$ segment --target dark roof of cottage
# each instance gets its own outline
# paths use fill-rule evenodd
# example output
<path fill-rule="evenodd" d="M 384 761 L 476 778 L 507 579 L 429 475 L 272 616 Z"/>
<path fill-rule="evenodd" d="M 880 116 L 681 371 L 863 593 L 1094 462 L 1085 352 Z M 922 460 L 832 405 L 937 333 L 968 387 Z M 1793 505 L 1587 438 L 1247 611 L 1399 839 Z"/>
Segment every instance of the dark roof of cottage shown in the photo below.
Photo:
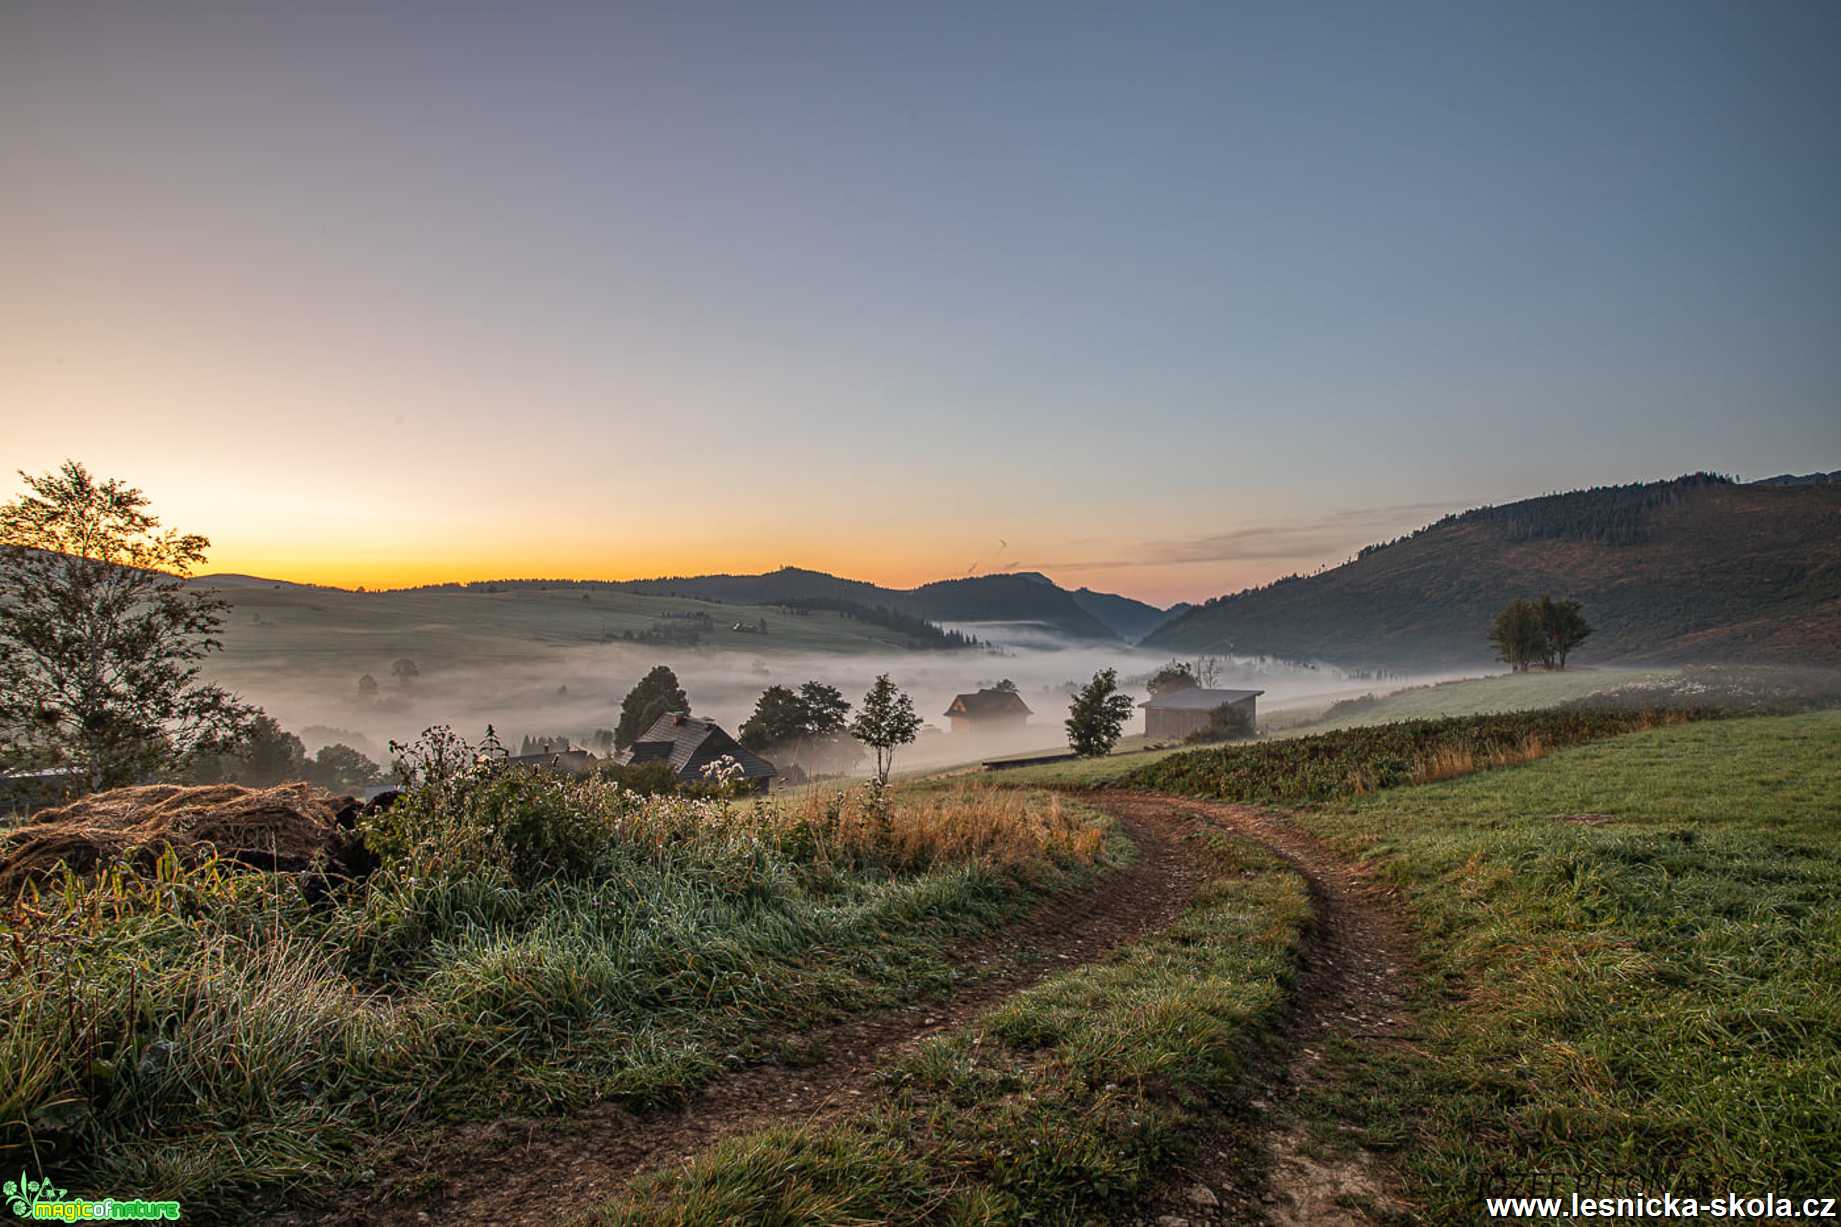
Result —
<path fill-rule="evenodd" d="M 743 767 L 743 779 L 768 779 L 778 774 L 772 763 L 744 747 L 713 721 L 678 713 L 668 713 L 659 718 L 634 744 L 617 757 L 622 764 L 651 761 L 666 761 L 678 778 L 692 780 L 700 777 L 703 767 L 726 755 L 735 759 Z"/>
<path fill-rule="evenodd" d="M 582 749 L 566 749 L 523 755 L 508 756 L 505 761 L 509 765 L 556 769 L 577 776 L 588 775 L 593 769 L 595 760 L 591 753 Z"/>
<path fill-rule="evenodd" d="M 982 689 L 977 692 L 958 694 L 943 715 L 975 718 L 1000 715 L 1029 715 L 1033 712 L 1015 691 L 996 689 Z"/>
<path fill-rule="evenodd" d="M 1146 709 L 1212 711 L 1221 706 L 1254 698 L 1263 694 L 1263 690 L 1218 689 L 1195 687 L 1188 687 L 1156 696 L 1139 706 Z"/>

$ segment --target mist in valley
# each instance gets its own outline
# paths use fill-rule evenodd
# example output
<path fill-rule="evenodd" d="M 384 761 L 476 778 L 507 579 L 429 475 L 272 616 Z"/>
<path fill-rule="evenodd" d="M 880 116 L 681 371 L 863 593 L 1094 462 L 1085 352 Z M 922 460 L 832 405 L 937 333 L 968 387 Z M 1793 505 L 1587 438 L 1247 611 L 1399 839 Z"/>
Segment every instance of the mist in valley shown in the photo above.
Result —
<path fill-rule="evenodd" d="M 879 673 L 887 673 L 912 697 L 926 725 L 918 741 L 900 754 L 901 767 L 934 766 L 1008 753 L 1065 749 L 1064 721 L 1071 691 L 1103 668 L 1117 669 L 1124 691 L 1143 701 L 1145 677 L 1170 660 L 1169 654 L 1066 639 L 1037 623 L 949 623 L 991 645 L 988 649 L 953 651 L 824 652 L 614 643 L 571 645 L 534 653 L 524 644 L 464 660 L 422 660 L 414 677 L 393 676 L 391 658 L 349 653 L 218 657 L 211 674 L 301 737 L 310 751 L 331 743 L 347 743 L 383 764 L 391 741 L 407 741 L 429 726 L 446 724 L 470 740 L 482 739 L 488 726 L 514 752 L 524 737 L 566 738 L 592 749 L 596 731 L 615 728 L 624 696 L 649 669 L 662 663 L 676 672 L 696 714 L 714 718 L 732 733 L 747 719 L 765 687 L 818 681 L 838 688 L 855 706 Z M 1216 686 L 1263 690 L 1262 715 L 1461 675 L 1354 674 L 1340 668 L 1220 656 Z M 1001 733 L 950 734 L 944 712 L 955 695 L 994 685 L 1007 678 L 1034 712 L 1024 727 Z M 361 690 L 358 679 L 368 673 L 377 689 Z M 1144 728 L 1141 714 L 1126 727 L 1128 735 Z"/>

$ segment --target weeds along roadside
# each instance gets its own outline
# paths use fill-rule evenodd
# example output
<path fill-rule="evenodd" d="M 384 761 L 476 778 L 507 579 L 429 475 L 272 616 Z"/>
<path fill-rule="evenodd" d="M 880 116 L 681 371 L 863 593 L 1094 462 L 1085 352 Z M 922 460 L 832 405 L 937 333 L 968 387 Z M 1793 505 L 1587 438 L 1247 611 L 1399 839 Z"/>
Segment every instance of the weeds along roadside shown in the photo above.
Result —
<path fill-rule="evenodd" d="M 1311 908 L 1304 880 L 1255 842 L 1205 830 L 1188 838 L 1211 875 L 1177 923 L 1105 960 L 1045 981 L 952 1034 L 925 1041 L 882 1071 L 883 1102 L 842 1119 L 767 1129 L 722 1141 L 683 1167 L 641 1178 L 628 1195 L 593 1217 L 594 1222 L 622 1225 L 763 1222 L 1007 1223 L 1021 1221 L 1081 1221 L 1135 1204 L 1192 1148 L 1202 1125 L 1231 1109 L 1252 1054 L 1280 1017 Z"/>
<path fill-rule="evenodd" d="M 115 869 L 95 879 L 50 882 L 9 906 L 0 951 L 0 1060 L 10 1072 L 0 1113 L 7 1155 L 51 1171 L 76 1190 L 181 1197 L 191 1218 L 361 1177 L 379 1139 L 444 1121 L 538 1112 L 604 1098 L 635 1106 L 674 1102 L 726 1070 L 764 1058 L 773 1034 L 944 991 L 968 972 L 950 962 L 951 942 L 996 926 L 1042 892 L 1075 886 L 1121 853 L 1101 818 L 1061 798 L 966 787 L 915 796 L 860 790 L 769 802 L 655 797 L 513 769 L 425 781 L 367 832 L 386 863 L 369 881 L 314 903 L 295 877 L 162 862 L 151 876 Z"/>

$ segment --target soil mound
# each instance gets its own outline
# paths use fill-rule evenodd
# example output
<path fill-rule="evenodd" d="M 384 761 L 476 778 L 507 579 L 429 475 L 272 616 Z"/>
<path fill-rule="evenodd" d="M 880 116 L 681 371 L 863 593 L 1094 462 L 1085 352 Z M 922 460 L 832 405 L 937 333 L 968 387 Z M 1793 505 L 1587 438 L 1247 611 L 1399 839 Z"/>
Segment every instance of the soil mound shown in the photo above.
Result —
<path fill-rule="evenodd" d="M 338 797 L 302 782 L 261 789 L 228 784 L 198 786 L 154 785 L 117 789 L 91 795 L 65 806 L 39 811 L 29 823 L 0 835 L 0 898 L 13 897 L 29 880 L 54 874 L 61 863 L 85 876 L 118 859 L 144 870 L 151 869 L 169 848 L 186 864 L 199 864 L 213 855 L 254 869 L 291 872 L 309 869 L 321 853 L 335 870 L 361 856 L 362 848 L 354 829 L 360 803 L 349 797 Z"/>

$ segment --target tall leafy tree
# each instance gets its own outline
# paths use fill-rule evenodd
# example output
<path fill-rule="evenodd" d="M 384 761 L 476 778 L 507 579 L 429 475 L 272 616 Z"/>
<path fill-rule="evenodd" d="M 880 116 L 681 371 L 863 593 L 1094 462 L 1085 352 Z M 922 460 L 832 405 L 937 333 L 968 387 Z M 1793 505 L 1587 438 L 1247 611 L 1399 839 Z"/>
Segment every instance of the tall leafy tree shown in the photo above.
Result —
<path fill-rule="evenodd" d="M 355 748 L 341 744 L 323 746 L 304 766 L 308 780 L 318 786 L 335 791 L 359 789 L 381 783 L 385 777 L 381 767 Z"/>
<path fill-rule="evenodd" d="M 1100 757 L 1110 752 L 1122 735 L 1124 725 L 1132 716 L 1134 708 L 1132 696 L 1118 692 L 1116 669 L 1106 669 L 1098 672 L 1075 696 L 1070 705 L 1066 726 L 1070 748 L 1083 757 Z"/>
<path fill-rule="evenodd" d="M 771 746 L 792 743 L 805 736 L 807 731 L 807 708 L 799 694 L 787 686 L 773 685 L 763 691 L 751 716 L 741 725 L 738 738 L 745 747 L 758 752 Z"/>
<path fill-rule="evenodd" d="M 879 783 L 887 783 L 897 748 L 914 742 L 922 724 L 910 696 L 895 686 L 888 674 L 881 674 L 864 697 L 858 714 L 848 727 L 852 736 L 873 750 L 876 760 L 876 777 Z"/>
<path fill-rule="evenodd" d="M 1593 630 L 1583 615 L 1581 602 L 1571 599 L 1556 600 L 1545 594 L 1539 604 L 1539 615 L 1549 652 L 1548 665 L 1563 670 L 1566 666 L 1569 655 L 1592 634 Z"/>
<path fill-rule="evenodd" d="M 216 637 L 229 603 L 210 592 L 191 589 L 183 581 L 206 556 L 207 538 L 161 528 L 143 493 L 116 480 L 98 481 L 79 463 L 69 461 L 52 473 L 23 477 L 27 491 L 0 510 L 0 757 L 16 765 L 73 767 L 92 791 L 147 780 L 198 755 L 228 750 L 241 740 L 259 713 L 222 688 L 202 681 L 198 662 L 222 645 Z"/>
<path fill-rule="evenodd" d="M 673 712 L 689 713 L 690 703 L 675 674 L 669 667 L 661 665 L 653 668 L 632 689 L 623 700 L 620 719 L 615 730 L 615 745 L 622 749 L 634 743 L 660 716 Z"/>

